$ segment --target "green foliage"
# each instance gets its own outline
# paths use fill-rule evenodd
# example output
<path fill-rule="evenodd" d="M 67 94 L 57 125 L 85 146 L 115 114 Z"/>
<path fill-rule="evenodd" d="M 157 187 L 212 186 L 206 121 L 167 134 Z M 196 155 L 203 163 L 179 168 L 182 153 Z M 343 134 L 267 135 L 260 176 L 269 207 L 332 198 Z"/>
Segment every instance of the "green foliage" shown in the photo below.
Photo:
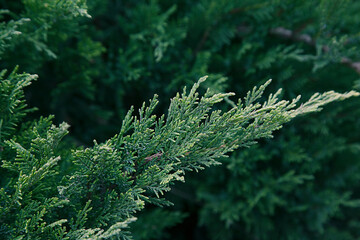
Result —
<path fill-rule="evenodd" d="M 0 77 L 0 239 L 132 239 L 183 239 L 191 237 L 200 239 L 358 239 L 360 218 L 357 212 L 359 205 L 359 100 L 355 98 L 338 103 L 332 102 L 359 95 L 351 88 L 359 86 L 359 2 L 349 0 L 293 1 L 263 0 L 139 1 L 65 0 L 53 1 L 18 0 L 0 1 L 0 69 L 13 69 L 10 74 L 3 70 Z M 193 86 L 190 90 L 175 94 L 183 86 Z M 299 94 L 310 100 L 299 105 Z M 288 122 L 296 117 L 311 112 L 315 113 Z M 213 165 L 220 165 L 196 174 L 200 170 Z M 245 98 L 234 102 L 234 94 Z M 321 113 L 321 106 L 330 103 Z M 285 123 L 287 128 L 277 132 Z M 152 98 L 148 105 L 142 102 Z"/>
<path fill-rule="evenodd" d="M 57 171 L 55 167 L 61 158 L 55 153 L 59 142 L 67 133 L 68 124 L 64 123 L 57 127 L 51 124 L 51 118 L 42 118 L 26 130 L 22 129 L 20 134 L 2 142 L 2 170 L 13 174 L 1 189 L 1 220 L 5 227 L 2 231 L 2 238 L 63 238 L 78 239 L 89 238 L 100 239 L 115 236 L 126 238 L 128 233 L 120 231 L 134 220 L 133 214 L 143 209 L 146 201 L 160 206 L 169 204 L 167 200 L 159 198 L 163 193 L 170 190 L 170 184 L 175 181 L 184 181 L 183 176 L 186 170 L 199 170 L 206 166 L 220 164 L 215 160 L 240 147 L 246 147 L 252 145 L 256 139 L 272 137 L 272 132 L 299 114 L 318 111 L 320 106 L 333 101 L 359 95 L 355 92 L 341 94 L 330 92 L 315 95 L 307 102 L 295 109 L 295 105 L 299 98 L 295 99 L 291 102 L 278 100 L 279 91 L 269 97 L 265 103 L 261 104 L 254 102 L 260 98 L 269 82 L 248 92 L 247 96 L 235 106 L 225 113 L 220 110 L 211 111 L 216 103 L 234 94 L 211 94 L 207 92 L 200 99 L 196 89 L 207 78 L 201 78 L 187 94 L 186 87 L 182 94 L 178 94 L 172 100 L 166 117 L 163 115 L 159 118 L 152 114 L 158 102 L 156 96 L 150 102 L 147 108 L 144 103 L 137 116 L 133 116 L 132 108 L 125 117 L 119 134 L 102 144 L 95 143 L 94 147 L 74 151 L 71 158 L 74 164 L 78 166 L 74 172 L 64 178 L 64 186 L 58 186 L 56 180 Z M 10 84 L 18 86 L 14 101 L 14 94 L 4 95 L 4 101 L 22 102 L 23 93 L 22 88 L 29 84 L 29 75 L 12 73 L 9 79 L 16 78 L 24 81 L 15 81 L 3 80 L 8 88 L 15 89 Z M 46 221 L 48 210 L 65 205 L 72 210 L 63 218 L 53 212 L 48 214 L 53 217 Z M 9 104 L 10 120 L 12 114 L 21 113 L 22 108 L 12 108 Z M 63 224 L 68 222 L 70 229 L 66 229 Z M 6 117 L 0 121 L 6 122 Z M 78 214 L 72 216 L 72 211 Z M 12 130 L 4 128 L 3 131 Z"/>
<path fill-rule="evenodd" d="M 133 232 L 134 239 L 159 239 L 172 237 L 168 233 L 163 230 L 166 228 L 172 227 L 175 225 L 180 223 L 186 216 L 186 214 L 177 211 L 165 210 L 161 208 L 157 208 L 152 210 L 146 211 L 139 216 L 138 220 L 131 225 L 131 228 Z M 166 219 L 166 221 L 163 220 Z"/>
<path fill-rule="evenodd" d="M 6 70 L 3 70 L 0 74 L 0 104 L 1 102 L 0 109 L 1 118 L 0 125 L 0 139 L 1 143 L 4 139 L 6 139 L 14 132 L 15 128 L 19 123 L 28 111 L 26 108 L 26 104 L 24 98 L 23 88 L 29 85 L 32 80 L 36 79 L 37 75 L 24 74 L 20 75 L 16 74 L 16 69 L 9 75 L 8 79 L 3 79 L 6 73 Z"/>

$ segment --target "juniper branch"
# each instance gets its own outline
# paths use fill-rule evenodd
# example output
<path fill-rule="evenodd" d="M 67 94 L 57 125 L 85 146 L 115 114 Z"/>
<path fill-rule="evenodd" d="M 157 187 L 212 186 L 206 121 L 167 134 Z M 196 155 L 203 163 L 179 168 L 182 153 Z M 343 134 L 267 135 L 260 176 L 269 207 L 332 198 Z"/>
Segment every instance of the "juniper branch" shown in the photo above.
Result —
<path fill-rule="evenodd" d="M 212 165 L 220 164 L 219 160 L 231 152 L 241 147 L 249 147 L 261 138 L 271 138 L 273 132 L 281 128 L 283 124 L 300 115 L 321 110 L 322 106 L 330 102 L 341 100 L 360 94 L 353 91 L 341 94 L 332 91 L 321 94 L 316 94 L 306 102 L 297 107 L 300 96 L 291 101 L 279 100 L 281 89 L 274 94 L 270 94 L 265 102 L 259 103 L 270 80 L 263 85 L 248 92 L 247 96 L 228 111 L 214 110 L 215 105 L 235 93 L 228 93 L 212 94 L 208 91 L 201 97 L 197 91 L 198 87 L 207 77 L 203 77 L 193 86 L 189 92 L 185 88 L 182 94 L 177 94 L 171 101 L 167 116 L 156 117 L 152 113 L 158 103 L 157 96 L 152 99 L 147 107 L 143 105 L 137 117 L 132 107 L 125 117 L 119 134 L 102 144 L 97 144 L 91 149 L 79 150 L 74 153 L 75 162 L 80 166 L 79 170 L 71 179 L 68 191 L 75 196 L 90 196 L 92 201 L 101 201 L 97 204 L 103 204 L 106 194 L 115 194 L 113 200 L 109 204 L 113 204 L 112 211 L 108 212 L 111 219 L 118 219 L 125 220 L 135 212 L 141 210 L 144 206 L 139 202 L 135 204 L 139 200 L 159 204 L 169 204 L 159 197 L 165 192 L 170 190 L 170 184 L 176 181 L 184 181 L 184 171 L 199 170 Z M 132 200 L 134 204 L 132 208 L 123 209 L 124 196 L 129 204 Z"/>

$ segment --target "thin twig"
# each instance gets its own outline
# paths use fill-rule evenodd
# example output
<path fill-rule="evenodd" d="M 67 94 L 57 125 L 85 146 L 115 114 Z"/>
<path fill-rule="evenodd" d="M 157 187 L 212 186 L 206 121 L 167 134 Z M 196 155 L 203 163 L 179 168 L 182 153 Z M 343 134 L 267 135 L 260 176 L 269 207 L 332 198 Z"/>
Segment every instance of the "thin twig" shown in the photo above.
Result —
<path fill-rule="evenodd" d="M 194 52 L 194 54 L 196 57 L 198 53 L 202 48 L 209 36 L 209 34 L 211 29 L 210 25 L 204 32 L 202 37 Z"/>
<path fill-rule="evenodd" d="M 315 41 L 310 35 L 306 34 L 298 34 L 291 30 L 287 29 L 283 27 L 278 27 L 270 30 L 269 33 L 273 35 L 281 37 L 287 39 L 289 39 L 297 41 L 302 42 L 315 47 L 316 46 L 316 42 Z M 346 65 L 354 70 L 358 73 L 360 74 L 360 62 L 355 62 L 350 59 L 346 57 L 342 57 L 340 61 L 342 63 Z M 321 48 L 325 52 L 329 52 L 330 48 L 326 45 Z"/>

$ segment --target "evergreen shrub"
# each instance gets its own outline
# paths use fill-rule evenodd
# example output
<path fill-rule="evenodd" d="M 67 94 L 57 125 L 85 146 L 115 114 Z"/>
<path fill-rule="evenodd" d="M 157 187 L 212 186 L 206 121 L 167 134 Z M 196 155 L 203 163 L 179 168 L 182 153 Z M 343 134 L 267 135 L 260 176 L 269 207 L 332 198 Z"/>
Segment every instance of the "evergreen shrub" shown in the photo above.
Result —
<path fill-rule="evenodd" d="M 290 239 L 358 239 L 360 222 L 359 207 L 360 102 L 356 91 L 359 87 L 360 59 L 358 52 L 360 21 L 360 2 L 348 0 L 301 1 L 297 0 L 203 0 L 199 1 L 125 0 L 0 0 L 0 113 L 0 239 Z"/>

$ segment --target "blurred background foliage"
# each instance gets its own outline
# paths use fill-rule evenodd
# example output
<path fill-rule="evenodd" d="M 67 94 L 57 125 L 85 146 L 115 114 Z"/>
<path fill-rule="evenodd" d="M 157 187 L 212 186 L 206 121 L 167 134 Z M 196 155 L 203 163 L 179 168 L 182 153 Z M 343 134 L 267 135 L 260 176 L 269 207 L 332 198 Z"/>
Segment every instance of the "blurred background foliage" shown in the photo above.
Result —
<path fill-rule="evenodd" d="M 65 121 L 71 125 L 68 143 L 86 147 L 95 139 L 101 142 L 119 132 L 122 119 L 131 105 L 137 107 L 157 93 L 161 100 L 156 113 L 166 113 L 169 100 L 182 86 L 191 85 L 201 76 L 209 74 L 209 79 L 202 86 L 216 92 L 232 91 L 243 97 L 247 90 L 272 78 L 273 82 L 268 91 L 272 92 L 280 87 L 284 89 L 283 97 L 289 99 L 301 94 L 305 100 L 315 92 L 333 90 L 341 92 L 360 88 L 360 56 L 358 48 L 360 37 L 360 0 L 324 0 L 314 1 L 292 0 L 204 0 L 197 1 L 181 0 L 21 0 L 0 0 L 1 31 L 0 68 L 12 70 L 18 64 L 20 71 L 39 74 L 39 78 L 26 92 L 29 106 L 38 108 L 29 118 L 54 114 L 56 124 Z M 200 174 L 189 174 L 186 184 L 177 184 L 167 196 L 176 205 L 165 209 L 149 208 L 138 216 L 139 220 L 132 225 L 135 239 L 242 239 L 246 240 L 291 239 L 360 239 L 359 199 L 360 195 L 360 99 L 353 99 L 339 103 L 334 103 L 321 112 L 297 119 L 276 134 L 274 139 L 261 141 L 259 145 L 243 149 L 222 160 L 223 165 L 205 170 Z"/>

